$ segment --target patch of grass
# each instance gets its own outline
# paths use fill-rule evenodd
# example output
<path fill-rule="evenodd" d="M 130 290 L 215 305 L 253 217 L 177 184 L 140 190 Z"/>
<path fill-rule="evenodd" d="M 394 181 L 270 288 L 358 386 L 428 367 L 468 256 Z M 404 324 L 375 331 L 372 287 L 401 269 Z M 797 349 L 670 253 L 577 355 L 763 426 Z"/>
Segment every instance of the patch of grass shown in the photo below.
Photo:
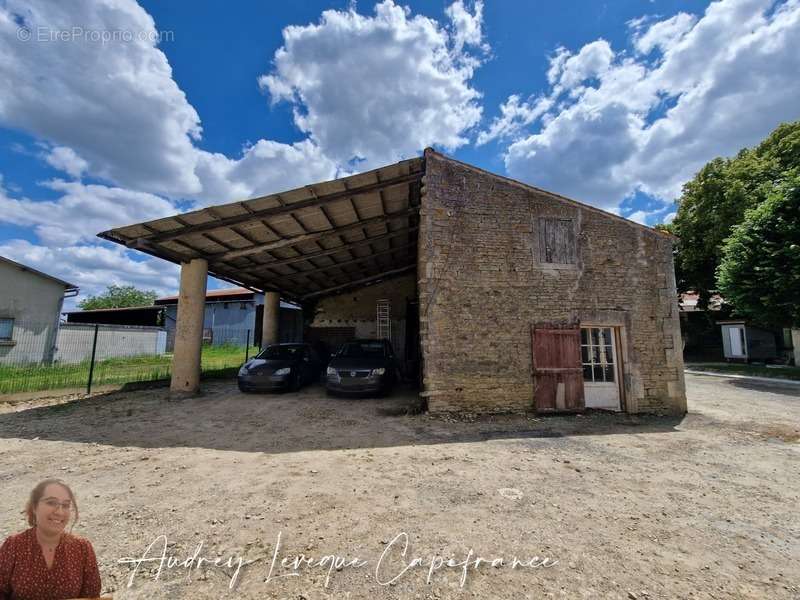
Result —
<path fill-rule="evenodd" d="M 800 367 L 768 367 L 764 365 L 755 364 L 733 363 L 687 363 L 686 367 L 693 370 L 763 377 L 793 380 L 800 381 Z"/>
<path fill-rule="evenodd" d="M 84 388 L 87 384 L 90 368 L 90 360 L 79 363 L 48 365 L 33 364 L 12 366 L 0 365 L 0 394 L 75 388 Z M 172 354 L 104 359 L 96 361 L 93 376 L 93 386 L 97 385 L 152 381 L 170 378 Z M 234 376 L 245 359 L 245 348 L 240 346 L 224 345 L 220 346 L 207 346 L 203 348 L 201 361 L 203 376 L 215 378 Z M 251 348 L 249 353 L 251 357 L 257 352 L 257 348 Z"/>

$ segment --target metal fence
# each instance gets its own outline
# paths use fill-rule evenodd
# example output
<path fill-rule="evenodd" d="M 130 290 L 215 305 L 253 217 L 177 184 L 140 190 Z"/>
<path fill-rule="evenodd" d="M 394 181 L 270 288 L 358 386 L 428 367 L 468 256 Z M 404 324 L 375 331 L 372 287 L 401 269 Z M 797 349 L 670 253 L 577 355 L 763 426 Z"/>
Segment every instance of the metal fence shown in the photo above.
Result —
<path fill-rule="evenodd" d="M 98 386 L 163 380 L 170 378 L 172 353 L 167 351 L 167 330 L 158 327 L 82 324 L 62 324 L 13 320 L 10 327 L 5 327 L 0 338 L 0 395 L 51 390 L 69 390 L 89 392 Z M 258 350 L 252 346 L 252 329 L 216 327 L 204 332 L 204 341 L 201 364 L 204 378 L 234 375 L 242 363 Z"/>

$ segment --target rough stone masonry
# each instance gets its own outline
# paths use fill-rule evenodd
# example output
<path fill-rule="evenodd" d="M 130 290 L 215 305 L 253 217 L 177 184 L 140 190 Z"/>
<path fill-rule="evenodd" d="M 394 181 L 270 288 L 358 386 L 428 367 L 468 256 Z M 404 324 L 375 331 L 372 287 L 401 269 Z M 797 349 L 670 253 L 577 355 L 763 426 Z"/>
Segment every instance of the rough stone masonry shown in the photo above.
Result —
<path fill-rule="evenodd" d="M 672 251 L 672 237 L 583 204 L 485 172 L 427 150 L 422 194 L 418 265 L 421 342 L 424 359 L 424 392 L 430 411 L 527 411 L 533 407 L 534 383 L 532 368 L 531 325 L 544 322 L 578 322 L 618 327 L 621 346 L 623 409 L 631 413 L 648 412 L 685 413 L 686 405 L 677 300 Z M 574 223 L 574 262 L 567 264 L 544 263 L 540 249 L 541 223 L 548 217 Z"/>

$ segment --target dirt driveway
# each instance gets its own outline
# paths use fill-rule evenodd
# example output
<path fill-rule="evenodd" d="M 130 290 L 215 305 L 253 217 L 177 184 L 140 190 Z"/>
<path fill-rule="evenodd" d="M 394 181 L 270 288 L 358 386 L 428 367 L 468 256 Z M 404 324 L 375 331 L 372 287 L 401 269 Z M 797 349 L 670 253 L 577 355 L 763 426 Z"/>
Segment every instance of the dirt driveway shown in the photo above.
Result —
<path fill-rule="evenodd" d="M 81 520 L 74 531 L 91 539 L 99 558 L 104 589 L 121 598 L 800 598 L 800 386 L 771 386 L 715 377 L 687 376 L 690 413 L 683 419 L 643 418 L 603 414 L 547 418 L 504 416 L 462 420 L 402 413 L 410 398 L 402 394 L 383 400 L 328 399 L 318 388 L 280 396 L 241 395 L 231 381 L 207 383 L 204 397 L 167 403 L 165 390 L 114 393 L 66 403 L 0 404 L 0 537 L 24 528 L 19 509 L 37 479 L 56 474 L 71 483 L 79 496 Z M 299 554 L 311 559 L 295 570 L 290 561 Z M 159 570 L 161 556 L 175 557 L 177 563 Z M 125 557 L 155 560 L 120 564 Z M 238 559 L 254 561 L 237 572 Z M 545 557 L 557 564 L 538 567 Z M 210 561 L 197 568 L 198 557 Z"/>

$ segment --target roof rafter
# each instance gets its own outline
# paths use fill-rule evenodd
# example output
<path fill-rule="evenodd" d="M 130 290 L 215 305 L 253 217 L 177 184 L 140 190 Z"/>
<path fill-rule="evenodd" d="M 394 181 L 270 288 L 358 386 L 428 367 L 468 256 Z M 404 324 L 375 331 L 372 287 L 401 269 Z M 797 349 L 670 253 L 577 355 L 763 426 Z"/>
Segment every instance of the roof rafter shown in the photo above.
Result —
<path fill-rule="evenodd" d="M 395 269 L 359 279 L 350 281 L 344 284 L 320 290 L 301 296 L 301 300 L 304 300 L 321 295 L 329 294 L 347 289 L 351 287 L 362 285 L 403 273 L 416 268 L 416 264 L 408 265 Z"/>
<path fill-rule="evenodd" d="M 325 230 L 303 234 L 245 248 L 208 255 L 210 261 L 224 261 L 236 258 L 253 255 L 303 243 L 310 242 L 326 237 L 335 236 L 345 233 L 362 229 L 367 226 L 386 223 L 391 220 L 405 217 L 417 213 L 419 209 L 408 209 L 368 219 L 332 229 Z"/>
<path fill-rule="evenodd" d="M 328 265 L 304 271 L 300 271 L 294 274 L 282 276 L 282 279 L 286 279 L 291 280 L 297 277 L 304 276 L 310 274 L 325 272 L 335 269 L 371 261 L 380 256 L 391 255 L 416 245 L 416 242 L 395 247 L 379 252 L 372 253 L 366 256 L 354 259 Z"/>
<path fill-rule="evenodd" d="M 376 242 L 387 240 L 409 235 L 419 228 L 415 226 L 410 228 L 404 228 L 394 231 L 354 242 L 346 243 L 339 246 L 311 253 L 265 263 L 258 268 L 255 272 L 259 272 L 264 269 L 286 265 L 291 265 L 299 262 L 310 261 L 319 258 L 336 254 L 342 252 L 346 252 L 350 253 L 351 249 L 364 246 L 368 246 Z"/>

